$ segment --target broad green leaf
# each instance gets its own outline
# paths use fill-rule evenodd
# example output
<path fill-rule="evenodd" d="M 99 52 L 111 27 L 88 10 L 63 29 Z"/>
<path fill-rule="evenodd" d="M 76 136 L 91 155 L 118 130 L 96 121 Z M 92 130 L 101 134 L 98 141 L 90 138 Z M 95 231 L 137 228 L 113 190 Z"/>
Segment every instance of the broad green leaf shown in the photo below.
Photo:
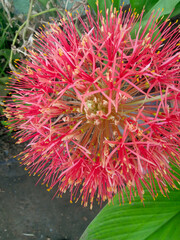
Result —
<path fill-rule="evenodd" d="M 136 12 L 140 13 L 145 5 L 147 4 L 148 0 L 130 0 L 131 7 L 132 9 L 136 9 Z"/>
<path fill-rule="evenodd" d="M 180 0 L 170 0 L 172 1 L 166 0 L 159 0 L 145 15 L 143 19 L 143 21 L 147 21 L 149 18 L 153 10 L 155 10 L 155 12 L 160 10 L 160 12 L 163 8 L 163 13 L 162 11 L 161 16 L 168 14 L 172 13 L 171 12 L 180 1 Z"/>
<path fill-rule="evenodd" d="M 180 221 L 180 212 L 179 212 L 174 216 L 162 226 L 155 232 L 150 236 L 145 240 L 153 240 L 158 239 L 167 240 L 171 239 L 175 240 L 179 239 L 180 235 L 179 237 L 180 232 L 178 226 L 177 226 Z"/>
<path fill-rule="evenodd" d="M 105 16 L 105 6 L 106 4 L 106 9 L 109 8 L 109 10 L 112 4 L 112 0 L 105 0 L 107 1 L 98 0 L 99 8 L 100 11 L 102 11 L 102 15 Z M 88 3 L 93 10 L 94 8 L 94 10 L 97 14 L 97 6 L 96 4 L 97 0 L 88 0 Z"/>
<path fill-rule="evenodd" d="M 110 8 L 112 4 L 112 1 L 110 0 L 106 0 L 106 8 L 105 7 L 105 1 L 101 1 L 99 0 L 99 8 L 101 12 L 102 10 L 102 15 L 105 16 L 105 9 L 111 9 Z"/>
<path fill-rule="evenodd" d="M 117 10 L 119 10 L 121 4 L 121 0 L 114 0 L 113 5 L 116 9 Z"/>
<path fill-rule="evenodd" d="M 158 11 L 160 12 L 161 11 L 161 14 L 158 14 L 159 17 L 166 15 L 167 17 L 175 7 L 180 1 L 180 0 L 171 0 L 173 1 L 165 0 L 160 0 L 145 14 L 141 23 L 142 30 L 143 32 L 144 26 L 145 28 L 147 22 L 149 18 L 152 13 L 153 9 L 155 13 Z M 131 37 L 134 38 L 135 38 L 135 31 L 137 34 L 137 32 L 139 28 L 139 23 L 137 23 L 134 28 L 132 32 L 131 33 Z M 157 33 L 154 33 L 154 37 L 156 34 Z M 162 9 L 163 9 L 165 10 L 162 11 Z"/>
<path fill-rule="evenodd" d="M 88 5 L 97 13 L 97 9 L 96 0 L 87 0 Z"/>
<path fill-rule="evenodd" d="M 180 0 L 179 3 L 176 5 L 174 10 L 171 16 L 172 17 L 176 16 L 180 14 Z"/>
<path fill-rule="evenodd" d="M 147 13 L 149 14 L 147 18 L 149 17 L 153 9 L 155 9 L 156 12 L 159 8 L 161 11 L 164 7 L 164 11 L 163 15 L 168 14 L 173 10 L 174 7 L 177 12 L 177 14 L 179 14 L 179 8 L 180 6 L 176 6 L 180 1 L 180 0 L 170 0 L 172 1 L 166 0 L 150 0 L 152 1 L 144 0 L 130 0 L 131 7 L 132 9 L 136 8 L 136 10 L 139 14 L 141 12 L 144 6 L 145 6 L 145 13 Z M 176 9 L 177 7 L 178 9 Z"/>
<path fill-rule="evenodd" d="M 153 0 L 149 1 L 147 0 L 145 6 L 145 12 L 147 12 L 153 8 L 153 6 L 160 0 Z"/>
<path fill-rule="evenodd" d="M 141 12 L 143 8 L 144 6 L 145 8 L 145 12 L 147 12 L 160 0 L 153 0 L 149 1 L 147 0 L 130 0 L 131 8 L 133 9 L 135 8 L 137 13 L 141 13 Z"/>
<path fill-rule="evenodd" d="M 134 202 L 130 205 L 126 196 L 124 205 L 119 206 L 119 200 L 117 195 L 114 199 L 114 204 L 106 205 L 97 216 L 90 224 L 85 231 L 80 239 L 81 240 L 121 240 L 155 240 L 159 239 L 164 240 L 179 240 L 180 232 L 179 224 L 180 220 L 180 191 L 175 189 L 168 193 L 169 198 L 165 197 L 159 192 L 158 197 L 154 200 L 147 190 L 145 191 L 144 198 L 144 204 L 140 202 L 139 197 L 136 197 Z"/>

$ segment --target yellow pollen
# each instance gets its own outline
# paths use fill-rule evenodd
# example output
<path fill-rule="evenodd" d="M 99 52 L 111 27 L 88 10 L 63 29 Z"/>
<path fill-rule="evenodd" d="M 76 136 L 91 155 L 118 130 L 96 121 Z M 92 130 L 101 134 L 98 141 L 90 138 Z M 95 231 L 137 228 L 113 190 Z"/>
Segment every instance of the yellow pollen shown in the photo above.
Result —
<path fill-rule="evenodd" d="M 57 50 L 59 50 L 59 55 L 62 56 L 63 54 L 63 50 L 61 48 Z"/>
<path fill-rule="evenodd" d="M 87 42 L 87 37 L 85 35 L 82 40 L 82 46 L 85 47 L 85 45 Z"/>
<path fill-rule="evenodd" d="M 79 65 L 78 67 L 77 65 L 73 72 L 73 75 L 78 75 L 80 73 L 79 69 Z"/>

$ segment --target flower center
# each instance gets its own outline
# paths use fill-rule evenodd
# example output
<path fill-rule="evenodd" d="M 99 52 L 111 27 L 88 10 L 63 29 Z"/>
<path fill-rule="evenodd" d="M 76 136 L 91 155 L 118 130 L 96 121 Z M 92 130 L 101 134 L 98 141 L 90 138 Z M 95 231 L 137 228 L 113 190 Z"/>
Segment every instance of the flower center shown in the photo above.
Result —
<path fill-rule="evenodd" d="M 108 118 L 109 120 L 108 111 L 108 101 L 104 99 L 103 100 L 101 96 L 92 96 L 88 98 L 87 98 L 85 102 L 85 105 L 83 110 L 89 123 L 96 124 L 94 125 L 99 125 L 102 121 Z"/>

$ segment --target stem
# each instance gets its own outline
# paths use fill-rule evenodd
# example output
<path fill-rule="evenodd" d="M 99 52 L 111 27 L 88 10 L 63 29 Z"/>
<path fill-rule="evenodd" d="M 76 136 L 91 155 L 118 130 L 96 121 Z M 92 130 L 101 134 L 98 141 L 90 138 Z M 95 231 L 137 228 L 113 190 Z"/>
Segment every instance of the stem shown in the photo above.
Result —
<path fill-rule="evenodd" d="M 77 26 L 77 24 L 75 24 L 75 27 L 80 38 L 81 38 L 82 35 Z"/>
<path fill-rule="evenodd" d="M 13 50 L 12 50 L 15 45 L 17 38 L 20 32 L 24 27 L 27 23 L 27 20 L 29 21 L 29 20 L 41 15 L 46 13 L 54 11 L 58 11 L 62 16 L 64 15 L 60 10 L 56 8 L 51 8 L 53 9 L 46 10 L 36 14 L 32 15 L 30 15 L 28 19 L 26 19 L 26 20 L 19 28 L 16 32 L 16 33 L 11 46 L 11 50 L 10 54 L 9 63 L 10 68 L 14 69 L 12 68 L 14 68 L 12 64 L 12 62 Z"/>
<path fill-rule="evenodd" d="M 2 75 L 3 73 L 5 77 L 6 75 L 6 73 L 4 72 L 8 64 L 8 61 L 5 62 L 7 63 L 5 63 L 1 72 Z"/>
<path fill-rule="evenodd" d="M 26 24 L 26 20 L 19 28 L 16 32 L 15 36 L 13 40 L 13 42 L 11 46 L 11 49 L 9 61 L 9 66 L 10 68 L 14 68 L 12 64 L 12 60 L 13 52 L 12 48 L 14 47 L 18 36 L 20 32 Z"/>
<path fill-rule="evenodd" d="M 42 11 L 42 12 L 35 14 L 31 16 L 30 15 L 30 19 L 41 15 L 49 12 L 55 11 L 59 12 L 63 17 L 64 15 L 59 9 L 55 8 L 50 8 L 52 9 Z"/>
<path fill-rule="evenodd" d="M 10 25 L 10 23 L 8 23 L 8 24 L 4 30 L 3 31 L 2 37 L 1 38 L 3 39 L 6 33 L 6 32 Z"/>
<path fill-rule="evenodd" d="M 160 99 L 166 95 L 165 93 L 164 95 L 160 95 L 150 98 L 146 98 L 142 100 L 132 102 L 128 103 L 125 104 L 127 105 L 133 105 L 142 104 L 155 101 L 158 100 L 162 100 Z"/>
<path fill-rule="evenodd" d="M 25 37 L 27 29 L 29 26 L 29 22 L 32 10 L 32 5 L 33 7 L 34 0 L 31 0 L 30 3 L 29 9 L 26 21 L 26 25 L 24 29 L 23 36 L 23 41 L 25 41 Z"/>

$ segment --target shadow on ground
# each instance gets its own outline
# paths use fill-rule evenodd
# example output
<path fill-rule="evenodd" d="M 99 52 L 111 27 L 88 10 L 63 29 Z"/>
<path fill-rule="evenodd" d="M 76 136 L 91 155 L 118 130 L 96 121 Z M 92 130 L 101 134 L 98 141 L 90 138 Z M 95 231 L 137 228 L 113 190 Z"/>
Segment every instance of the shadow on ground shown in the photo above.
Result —
<path fill-rule="evenodd" d="M 0 240 L 62 240 L 66 239 L 71 240 L 78 240 L 81 235 L 87 226 L 100 210 L 100 208 L 96 203 L 92 210 L 88 208 L 83 208 L 80 204 L 80 202 L 71 204 L 69 201 L 71 197 L 69 193 L 64 194 L 62 198 L 55 198 L 52 200 L 55 190 L 47 193 L 46 187 L 40 184 L 40 183 L 36 185 L 38 178 L 28 176 L 27 172 L 21 167 L 20 167 L 18 162 L 13 159 L 13 156 L 23 150 L 23 146 L 15 145 L 11 137 L 5 134 L 0 136 Z"/>

